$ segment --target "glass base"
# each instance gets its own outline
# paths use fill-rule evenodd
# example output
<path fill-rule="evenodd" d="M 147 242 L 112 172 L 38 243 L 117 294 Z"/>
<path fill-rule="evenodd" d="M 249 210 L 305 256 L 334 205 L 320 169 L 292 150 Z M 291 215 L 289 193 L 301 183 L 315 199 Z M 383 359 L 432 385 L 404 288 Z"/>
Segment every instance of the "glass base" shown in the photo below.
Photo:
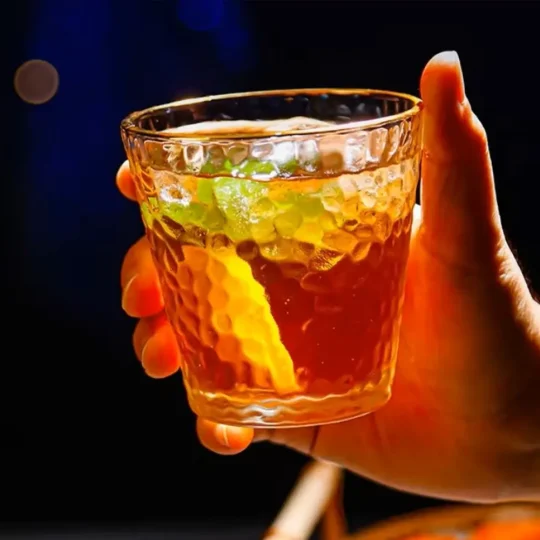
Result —
<path fill-rule="evenodd" d="M 391 392 L 389 388 L 380 388 L 368 389 L 364 388 L 360 390 L 353 390 L 345 394 L 320 397 L 297 396 L 289 398 L 251 396 L 247 398 L 197 391 L 188 391 L 189 406 L 196 415 L 214 422 L 228 425 L 258 428 L 291 428 L 338 423 L 356 418 L 373 412 L 385 405 L 390 400 Z"/>

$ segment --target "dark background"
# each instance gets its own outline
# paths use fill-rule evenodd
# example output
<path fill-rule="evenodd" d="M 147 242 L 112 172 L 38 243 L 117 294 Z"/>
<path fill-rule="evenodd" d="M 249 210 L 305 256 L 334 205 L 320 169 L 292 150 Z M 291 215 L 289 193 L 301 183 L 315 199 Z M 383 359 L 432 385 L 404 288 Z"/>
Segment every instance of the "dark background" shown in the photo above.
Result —
<path fill-rule="evenodd" d="M 540 290 L 540 263 L 538 259 L 539 125 L 538 86 L 538 2 L 365 2 L 361 1 L 105 0 L 9 2 L 10 14 L 4 17 L 4 35 L 8 42 L 4 72 L 11 77 L 23 62 L 36 58 L 48 61 L 57 68 L 61 82 L 56 97 L 42 105 L 28 105 L 10 87 L 3 102 L 3 298 L 4 316 L 0 379 L 0 522 L 13 529 L 72 523 L 75 530 L 107 522 L 134 528 L 140 523 L 155 523 L 164 528 L 180 522 L 199 529 L 210 523 L 254 525 L 247 538 L 255 538 L 277 513 L 305 460 L 287 449 L 259 445 L 236 457 L 217 457 L 199 446 L 179 375 L 161 382 L 146 378 L 130 347 L 133 324 L 120 310 L 119 269 L 124 252 L 143 232 L 136 206 L 122 199 L 114 187 L 115 171 L 124 158 L 118 122 L 130 111 L 186 96 L 257 89 L 330 86 L 387 88 L 417 94 L 420 71 L 432 55 L 447 48 L 459 51 L 471 104 L 488 130 L 504 227 L 533 286 Z M 439 502 L 398 493 L 357 478 L 347 479 L 347 508 L 357 524 Z"/>

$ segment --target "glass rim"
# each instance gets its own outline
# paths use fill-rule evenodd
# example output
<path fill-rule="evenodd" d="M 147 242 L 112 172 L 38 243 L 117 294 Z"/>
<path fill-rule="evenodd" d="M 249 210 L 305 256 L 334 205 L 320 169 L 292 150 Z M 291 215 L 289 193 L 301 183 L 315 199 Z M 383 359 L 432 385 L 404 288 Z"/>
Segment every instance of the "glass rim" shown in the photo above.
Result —
<path fill-rule="evenodd" d="M 213 95 L 179 100 L 133 112 L 124 118 L 121 122 L 121 130 L 128 135 L 136 135 L 156 140 L 167 141 L 182 140 L 203 142 L 239 139 L 247 140 L 278 138 L 286 136 L 312 136 L 336 133 L 344 133 L 363 130 L 368 130 L 416 116 L 423 109 L 423 102 L 420 98 L 410 94 L 386 90 L 350 88 L 314 88 L 302 89 L 294 89 L 253 91 Z M 234 99 L 257 97 L 288 96 L 293 97 L 300 94 L 315 96 L 320 94 L 341 95 L 359 95 L 365 97 L 372 97 L 376 96 L 402 99 L 411 103 L 411 107 L 404 111 L 371 119 L 352 121 L 340 124 L 295 130 L 285 130 L 278 132 L 232 133 L 224 132 L 200 135 L 195 132 L 184 133 L 180 134 L 142 128 L 136 124 L 144 117 L 170 109 L 177 109 L 187 106 Z"/>

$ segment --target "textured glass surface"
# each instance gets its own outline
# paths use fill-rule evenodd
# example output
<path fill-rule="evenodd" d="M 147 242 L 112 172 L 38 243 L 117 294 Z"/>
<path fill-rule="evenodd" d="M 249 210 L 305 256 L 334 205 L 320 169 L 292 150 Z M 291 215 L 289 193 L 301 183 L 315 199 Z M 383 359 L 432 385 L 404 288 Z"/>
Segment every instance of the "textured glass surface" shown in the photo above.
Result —
<path fill-rule="evenodd" d="M 191 101 L 160 107 L 134 114 L 123 123 L 123 140 L 136 178 L 141 212 L 163 287 L 167 315 L 176 332 L 183 358 L 183 373 L 191 408 L 201 416 L 229 424 L 288 426 L 333 422 L 371 412 L 389 400 L 398 343 L 404 277 L 420 161 L 420 109 L 416 98 L 368 91 L 300 91 L 254 94 Z"/>

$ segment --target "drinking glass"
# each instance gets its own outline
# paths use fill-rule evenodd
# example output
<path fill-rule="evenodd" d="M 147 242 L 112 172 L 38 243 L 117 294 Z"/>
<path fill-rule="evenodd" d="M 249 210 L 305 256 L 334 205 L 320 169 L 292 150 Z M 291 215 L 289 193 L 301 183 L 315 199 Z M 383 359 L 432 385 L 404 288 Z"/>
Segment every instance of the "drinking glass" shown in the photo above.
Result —
<path fill-rule="evenodd" d="M 135 182 L 141 213 L 162 287 L 167 317 L 175 332 L 182 359 L 182 373 L 190 406 L 197 415 L 220 423 L 258 427 L 287 427 L 331 423 L 364 415 L 384 405 L 390 397 L 397 352 L 406 265 L 421 155 L 421 102 L 417 97 L 386 91 L 350 89 L 301 89 L 224 95 L 185 100 L 135 112 L 122 121 L 121 132 Z"/>

